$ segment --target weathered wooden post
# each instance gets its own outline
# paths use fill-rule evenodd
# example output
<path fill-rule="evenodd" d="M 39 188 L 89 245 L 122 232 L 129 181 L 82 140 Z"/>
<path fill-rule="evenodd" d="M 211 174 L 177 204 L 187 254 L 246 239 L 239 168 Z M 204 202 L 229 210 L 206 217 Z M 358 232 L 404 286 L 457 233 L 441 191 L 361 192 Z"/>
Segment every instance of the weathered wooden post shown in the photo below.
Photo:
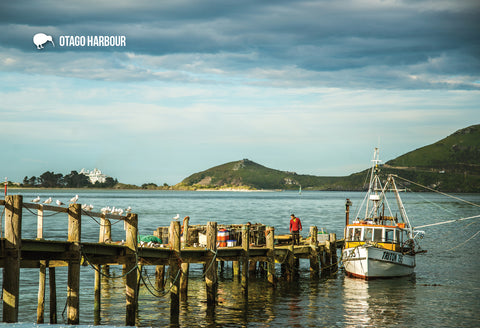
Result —
<path fill-rule="evenodd" d="M 179 289 L 180 281 L 179 277 L 181 268 L 180 265 L 180 249 L 181 245 L 180 230 L 180 222 L 176 221 L 172 221 L 170 225 L 169 238 L 169 244 L 174 254 L 170 257 L 169 264 L 170 275 L 169 273 L 171 287 L 170 292 L 170 300 L 171 306 L 170 311 L 171 315 L 176 316 L 179 314 Z"/>
<path fill-rule="evenodd" d="M 333 274 L 337 272 L 338 266 L 337 254 L 336 239 L 336 234 L 334 233 L 330 233 L 329 239 L 330 239 L 331 260 L 330 267 L 330 274 Z"/>
<path fill-rule="evenodd" d="M 295 262 L 294 249 L 294 245 L 292 244 L 293 245 L 289 245 L 287 252 L 288 252 L 286 256 L 285 262 L 285 270 L 286 280 L 289 282 L 293 281 L 295 269 Z"/>
<path fill-rule="evenodd" d="M 101 273 L 100 275 L 101 269 L 102 271 L 101 265 L 94 265 L 95 271 L 94 292 L 94 325 L 98 325 L 100 324 L 101 312 Z"/>
<path fill-rule="evenodd" d="M 5 199 L 5 266 L 3 270 L 3 321 L 9 323 L 13 323 L 18 321 L 19 288 L 21 249 L 21 232 L 23 197 L 20 195 L 7 195 Z"/>
<path fill-rule="evenodd" d="M 37 239 L 43 239 L 43 215 L 44 217 L 43 205 L 40 205 L 40 206 L 37 211 Z"/>
<path fill-rule="evenodd" d="M 39 284 L 38 295 L 37 316 L 37 323 L 39 324 L 43 324 L 44 322 L 45 296 L 46 273 L 46 261 L 44 260 L 40 260 L 39 263 Z"/>
<path fill-rule="evenodd" d="M 180 297 L 185 300 L 187 299 L 188 283 L 189 267 L 189 263 L 183 263 L 182 262 L 181 267 L 182 272 L 180 278 Z M 183 221 L 183 235 L 182 248 L 186 247 L 188 245 L 189 237 L 189 221 L 190 217 L 186 216 Z"/>
<path fill-rule="evenodd" d="M 80 267 L 81 251 L 80 247 L 81 235 L 81 204 L 70 204 L 68 211 L 68 240 L 71 244 L 69 250 L 71 254 L 68 262 L 67 303 L 67 324 L 79 324 L 79 312 L 80 274 Z"/>
<path fill-rule="evenodd" d="M 39 261 L 39 287 L 38 294 L 37 317 L 37 323 L 44 323 L 45 296 L 46 274 L 46 261 Z M 37 239 L 43 239 L 43 205 L 40 205 L 37 212 Z"/>
<path fill-rule="evenodd" d="M 319 273 L 318 249 L 318 228 L 315 226 L 311 226 L 310 229 L 310 237 L 311 235 L 310 242 L 310 271 L 312 276 L 314 277 L 318 277 Z"/>
<path fill-rule="evenodd" d="M 106 242 L 110 242 L 112 241 L 111 232 L 111 222 L 110 220 L 105 218 L 105 214 L 101 214 L 101 222 L 100 231 L 99 242 L 105 243 Z M 109 265 L 107 264 L 100 267 L 104 275 L 108 276 L 110 274 L 109 271 Z"/>
<path fill-rule="evenodd" d="M 57 324 L 57 312 L 56 291 L 56 280 L 55 267 L 49 267 L 49 289 L 50 295 L 49 299 L 50 307 L 50 324 Z"/>
<path fill-rule="evenodd" d="M 250 236 L 250 224 L 242 225 L 242 243 L 243 255 L 241 259 L 242 264 L 241 273 L 241 281 L 242 291 L 244 296 L 248 298 L 248 289 L 249 267 L 249 258 Z"/>
<path fill-rule="evenodd" d="M 126 278 L 126 326 L 133 326 L 136 324 L 137 282 L 137 248 L 138 240 L 137 242 L 138 226 L 138 215 L 133 213 L 128 213 L 128 214 L 125 220 L 126 228 L 126 242 L 125 244 L 128 248 L 127 257 L 125 267 L 127 273 Z"/>
<path fill-rule="evenodd" d="M 217 277 L 217 265 L 215 253 L 217 252 L 217 222 L 208 222 L 207 225 L 206 235 L 207 241 L 207 249 L 212 252 L 206 256 L 207 260 L 205 264 L 206 271 L 205 274 L 206 289 L 207 295 L 207 306 L 215 306 L 217 297 L 217 288 L 218 284 Z"/>
<path fill-rule="evenodd" d="M 268 282 L 274 286 L 276 284 L 275 271 L 275 257 L 274 236 L 274 227 L 268 227 L 266 230 L 267 235 L 266 238 L 266 246 L 268 249 L 267 255 L 268 259 L 267 263 L 267 276 Z"/>
<path fill-rule="evenodd" d="M 157 265 L 156 268 L 155 272 L 156 280 L 156 288 L 159 290 L 163 290 L 165 286 L 165 282 L 164 278 L 165 274 L 165 266 L 163 265 Z M 162 243 L 164 243 L 164 238 L 166 238 L 162 235 L 163 229 L 164 228 L 159 227 L 154 231 L 153 235 L 161 239 L 162 239 Z"/>

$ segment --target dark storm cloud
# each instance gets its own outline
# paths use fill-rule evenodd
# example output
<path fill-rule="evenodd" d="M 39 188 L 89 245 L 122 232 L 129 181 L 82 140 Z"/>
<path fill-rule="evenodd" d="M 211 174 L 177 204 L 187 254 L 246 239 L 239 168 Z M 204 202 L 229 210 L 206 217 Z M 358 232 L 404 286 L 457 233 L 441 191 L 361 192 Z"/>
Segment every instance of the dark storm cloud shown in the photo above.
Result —
<path fill-rule="evenodd" d="M 156 56 L 186 54 L 255 54 L 254 60 L 235 61 L 230 58 L 215 64 L 225 70 L 292 67 L 321 74 L 320 81 L 328 76 L 329 72 L 336 72 L 340 83 L 344 83 L 348 75 L 360 85 L 378 86 L 389 80 L 394 88 L 477 88 L 480 69 L 480 6 L 473 1 L 282 1 L 199 1 L 181 0 L 170 2 L 146 1 L 84 2 L 32 1 L 3 2 L 0 6 L 0 26 L 4 32 L 0 36 L 0 43 L 5 47 L 17 48 L 25 52 L 32 52 L 31 36 L 39 31 L 53 35 L 127 35 L 128 47 L 113 50 Z M 451 76 L 465 76 L 463 81 L 452 86 L 445 82 Z M 415 82 L 401 76 L 400 71 L 416 77 Z M 87 51 L 106 51 L 102 47 Z M 55 49 L 64 52 L 71 49 Z M 427 82 L 421 79 L 428 75 Z M 336 83 L 330 79 L 329 85 Z"/>

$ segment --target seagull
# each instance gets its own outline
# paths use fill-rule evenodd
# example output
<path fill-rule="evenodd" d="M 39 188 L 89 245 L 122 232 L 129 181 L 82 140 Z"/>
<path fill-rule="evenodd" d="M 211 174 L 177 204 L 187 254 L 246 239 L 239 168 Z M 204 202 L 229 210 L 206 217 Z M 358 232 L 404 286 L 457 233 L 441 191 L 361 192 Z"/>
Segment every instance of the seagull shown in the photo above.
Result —
<path fill-rule="evenodd" d="M 59 206 L 64 205 L 64 203 L 59 200 L 56 200 L 56 204 Z"/>
<path fill-rule="evenodd" d="M 50 204 L 52 202 L 52 198 L 50 197 L 43 202 L 45 204 Z"/>
<path fill-rule="evenodd" d="M 132 209 L 129 205 L 125 211 L 127 212 L 131 212 Z"/>
<path fill-rule="evenodd" d="M 70 199 L 71 204 L 72 203 L 76 203 L 77 199 L 78 201 L 79 196 L 77 195 L 76 195 Z"/>
<path fill-rule="evenodd" d="M 40 201 L 40 196 L 37 196 L 36 198 L 32 200 L 32 202 L 37 203 Z"/>
<path fill-rule="evenodd" d="M 178 220 L 180 217 L 180 215 L 178 214 L 172 219 Z"/>

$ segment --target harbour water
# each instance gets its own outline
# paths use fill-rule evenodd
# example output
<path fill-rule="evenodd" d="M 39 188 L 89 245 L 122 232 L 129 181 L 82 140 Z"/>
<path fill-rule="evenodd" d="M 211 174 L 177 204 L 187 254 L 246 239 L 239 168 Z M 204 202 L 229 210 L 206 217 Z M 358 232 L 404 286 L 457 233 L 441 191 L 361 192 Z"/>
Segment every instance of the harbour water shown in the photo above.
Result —
<path fill-rule="evenodd" d="M 480 263 L 479 259 L 480 239 L 480 219 L 473 219 L 424 228 L 425 236 L 420 245 L 428 252 L 418 255 L 415 276 L 405 278 L 365 281 L 345 277 L 342 269 L 333 278 L 316 280 L 310 278 L 308 260 L 301 260 L 299 275 L 294 283 L 285 283 L 280 279 L 276 289 L 269 287 L 264 277 L 251 277 L 247 301 L 242 297 L 239 282 L 232 278 L 231 263 L 226 264 L 224 271 L 220 273 L 218 305 L 214 312 L 207 311 L 205 285 L 202 279 L 202 266 L 191 265 L 188 298 L 182 302 L 179 318 L 170 318 L 169 295 L 162 295 L 151 288 L 141 287 L 139 299 L 138 326 L 165 327 L 415 327 L 472 327 L 480 325 Z M 354 192 L 218 192 L 75 190 L 10 190 L 9 194 L 23 194 L 25 203 L 36 197 L 59 199 L 65 203 L 76 194 L 80 195 L 79 203 L 93 204 L 95 212 L 105 206 L 126 208 L 131 205 L 133 212 L 138 213 L 140 234 L 151 234 L 157 226 L 167 226 L 175 215 L 190 216 L 190 224 L 204 224 L 210 220 L 222 224 L 261 223 L 274 226 L 276 235 L 288 233 L 289 215 L 294 213 L 301 218 L 304 229 L 302 235 L 306 238 L 311 224 L 342 237 L 345 220 L 345 198 L 353 200 L 351 212 L 355 214 L 365 194 Z M 480 208 L 435 193 L 401 193 L 407 212 L 414 226 L 479 215 Z M 102 325 L 119 327 L 124 325 L 125 317 L 124 281 L 120 278 L 102 280 Z M 20 303 L 19 322 L 12 327 L 35 327 L 38 284 L 38 269 L 22 269 L 20 280 Z M 93 326 L 94 271 L 88 265 L 81 268 L 80 325 Z M 65 214 L 45 214 L 44 238 L 65 240 L 67 236 L 67 218 Z M 66 268 L 57 268 L 57 295 L 59 326 L 66 326 L 62 314 L 66 299 Z M 84 215 L 82 222 L 82 241 L 98 241 L 98 223 Z M 36 238 L 36 214 L 24 209 L 22 238 Z M 112 223 L 112 237 L 119 240 L 124 239 L 123 224 Z M 461 198 L 480 205 L 480 194 L 458 194 Z M 154 267 L 147 267 L 145 277 L 154 280 Z M 111 267 L 111 274 L 121 275 L 121 267 Z M 48 322 L 48 286 L 45 313 Z M 277 276 L 280 277 L 280 267 L 277 263 Z"/>

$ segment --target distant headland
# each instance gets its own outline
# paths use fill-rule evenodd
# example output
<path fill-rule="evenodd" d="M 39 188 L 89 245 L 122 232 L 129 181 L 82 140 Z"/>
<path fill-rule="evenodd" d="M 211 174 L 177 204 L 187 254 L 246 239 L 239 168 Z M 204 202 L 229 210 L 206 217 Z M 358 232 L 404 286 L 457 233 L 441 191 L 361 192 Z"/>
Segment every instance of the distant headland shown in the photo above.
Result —
<path fill-rule="evenodd" d="M 115 178 L 106 175 L 96 168 L 91 171 L 83 169 L 79 172 L 73 171 L 66 175 L 47 171 L 39 176 L 25 177 L 21 183 L 7 182 L 10 187 L 37 188 L 99 188 L 122 189 L 177 190 L 206 190 L 241 191 L 276 190 L 354 190 L 365 190 L 365 177 L 368 169 L 342 177 L 329 177 L 300 174 L 268 168 L 248 159 L 241 160 L 222 164 L 191 175 L 172 186 L 165 183 L 160 186 L 154 183 L 145 183 L 140 186 L 121 183 Z M 414 150 L 387 162 L 381 167 L 381 171 L 384 175 L 395 174 L 432 189 L 447 192 L 480 192 L 480 125 L 473 125 L 457 131 L 451 135 L 430 145 Z M 415 191 L 422 190 L 415 184 L 406 182 L 405 187 Z"/>

